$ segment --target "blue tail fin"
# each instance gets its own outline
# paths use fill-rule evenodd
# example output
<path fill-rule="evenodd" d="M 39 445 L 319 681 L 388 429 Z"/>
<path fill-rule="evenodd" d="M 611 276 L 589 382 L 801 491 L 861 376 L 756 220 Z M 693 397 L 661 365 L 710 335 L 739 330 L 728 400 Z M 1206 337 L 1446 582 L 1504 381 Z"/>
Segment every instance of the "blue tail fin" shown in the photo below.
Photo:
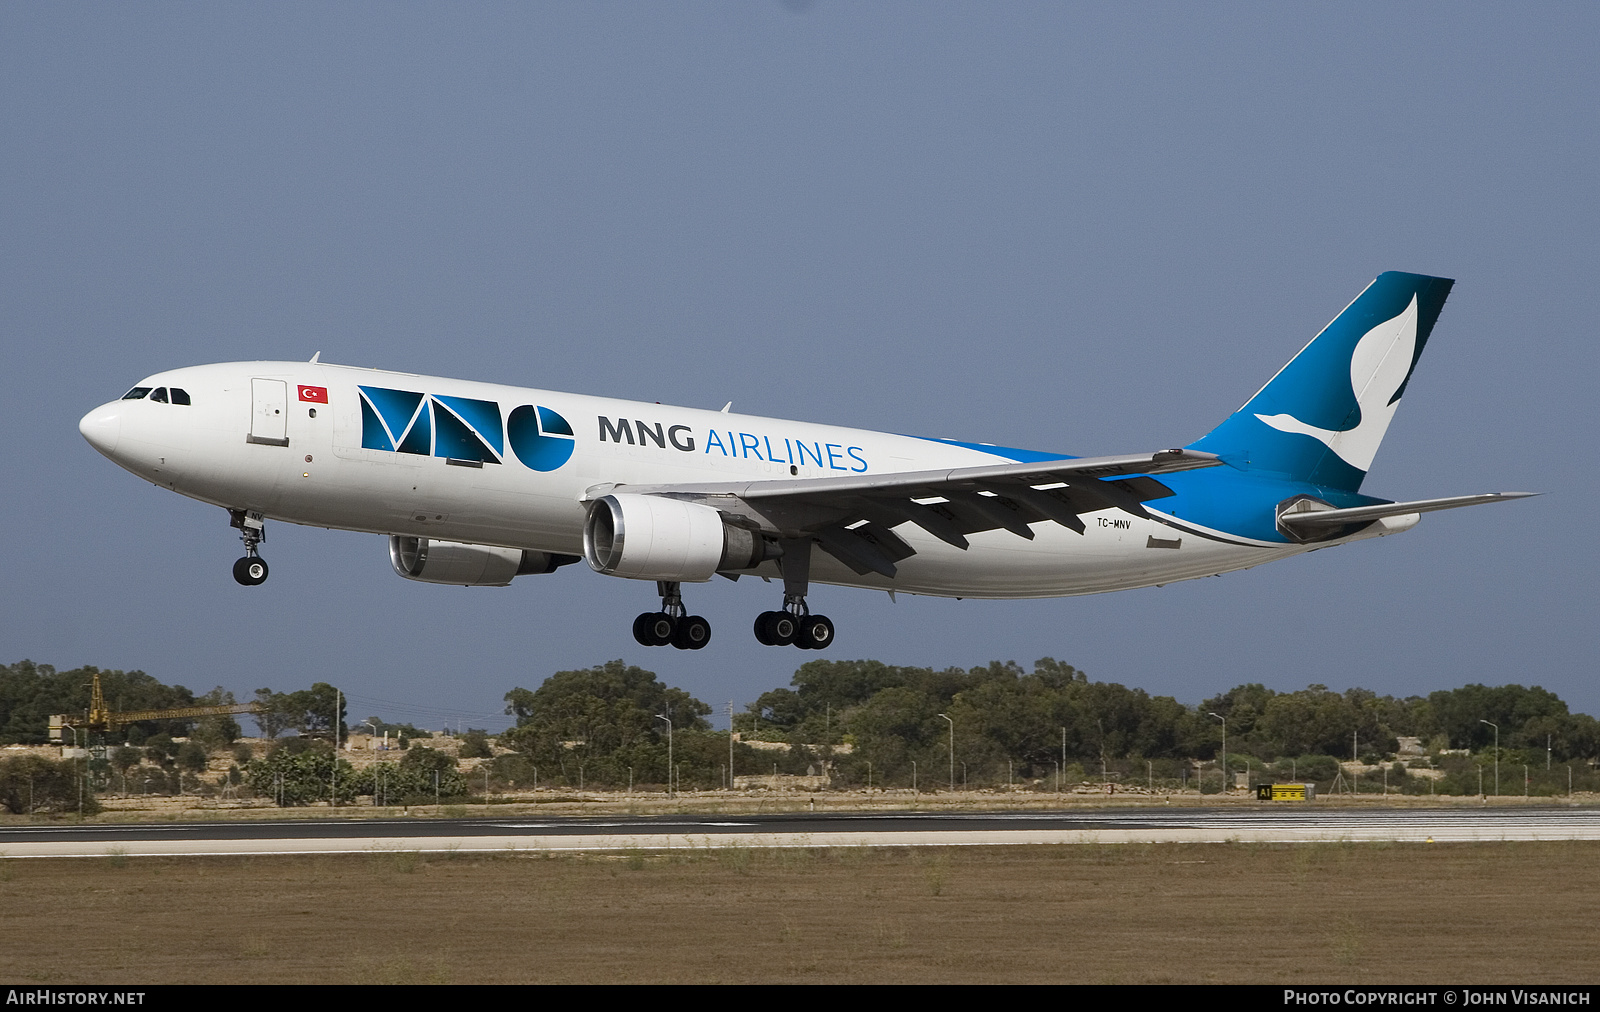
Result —
<path fill-rule="evenodd" d="M 1406 273 L 1384 272 L 1312 341 L 1239 410 L 1190 448 L 1218 454 L 1226 463 L 1250 472 L 1354 492 L 1359 489 L 1451 288 L 1453 280 Z"/>

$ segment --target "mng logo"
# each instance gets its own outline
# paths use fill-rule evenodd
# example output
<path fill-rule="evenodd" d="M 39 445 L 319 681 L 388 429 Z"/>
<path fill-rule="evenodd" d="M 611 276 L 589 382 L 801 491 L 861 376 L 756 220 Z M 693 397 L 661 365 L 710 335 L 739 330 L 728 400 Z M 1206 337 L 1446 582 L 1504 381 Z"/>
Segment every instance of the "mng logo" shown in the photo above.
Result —
<path fill-rule="evenodd" d="M 365 386 L 360 386 L 363 448 L 438 457 L 481 464 L 502 464 L 508 435 L 512 451 L 523 464 L 536 471 L 552 471 L 563 465 L 572 455 L 576 443 L 570 426 L 562 416 L 547 407 L 526 405 L 514 409 L 505 425 L 497 402 L 478 399 Z"/>

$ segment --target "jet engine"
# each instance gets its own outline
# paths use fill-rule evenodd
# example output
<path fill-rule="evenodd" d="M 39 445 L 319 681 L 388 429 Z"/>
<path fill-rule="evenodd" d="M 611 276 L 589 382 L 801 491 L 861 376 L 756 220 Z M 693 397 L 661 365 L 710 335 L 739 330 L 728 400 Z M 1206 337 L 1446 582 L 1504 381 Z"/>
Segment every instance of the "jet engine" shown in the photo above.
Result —
<path fill-rule="evenodd" d="M 574 556 L 537 551 L 458 543 L 398 535 L 390 537 L 390 559 L 395 572 L 406 579 L 428 583 L 463 586 L 507 586 L 515 576 L 552 573 L 560 566 L 578 561 Z"/>
<path fill-rule="evenodd" d="M 602 574 L 635 579 L 680 582 L 706 582 L 720 571 L 736 572 L 750 569 L 782 553 L 776 542 L 754 532 L 726 523 L 719 511 L 709 506 L 651 495 L 615 494 L 604 496 L 591 504 L 584 528 L 584 556 L 591 568 Z"/>

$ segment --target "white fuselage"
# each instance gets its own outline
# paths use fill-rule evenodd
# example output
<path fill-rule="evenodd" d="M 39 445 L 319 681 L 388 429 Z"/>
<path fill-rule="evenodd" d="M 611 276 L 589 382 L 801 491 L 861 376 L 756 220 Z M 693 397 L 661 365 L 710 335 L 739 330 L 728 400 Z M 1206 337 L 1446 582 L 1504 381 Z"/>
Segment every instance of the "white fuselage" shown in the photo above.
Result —
<path fill-rule="evenodd" d="M 201 366 L 164 372 L 141 381 L 140 386 L 182 388 L 192 401 L 188 406 L 142 399 L 113 401 L 90 413 L 80 426 L 87 439 L 112 460 L 147 480 L 192 498 L 296 524 L 580 555 L 587 494 L 598 486 L 651 485 L 894 473 L 991 464 L 1011 457 L 933 440 L 810 423 L 317 363 L 257 362 Z M 814 557 L 811 581 L 940 596 L 1014 598 L 1078 595 L 1153 585 L 1245 568 L 1312 548 L 1199 535 L 1192 524 L 1177 529 L 1164 522 L 1156 500 L 1149 519 L 1114 509 L 1083 516 L 1083 535 L 1052 522 L 1034 523 L 1031 542 L 1002 529 L 973 534 L 969 550 L 956 549 L 908 522 L 894 529 L 917 553 L 899 564 L 895 578 L 857 574 L 824 553 Z M 532 469 L 504 444 L 495 459 L 464 466 L 443 456 L 363 447 L 364 410 L 358 385 L 497 403 L 503 417 L 522 404 L 546 408 L 571 423 L 571 457 L 547 472 Z M 326 403 L 299 399 L 301 387 L 324 388 Z M 1360 537 L 1398 530 L 1380 524 Z M 771 562 L 756 572 L 776 575 Z"/>

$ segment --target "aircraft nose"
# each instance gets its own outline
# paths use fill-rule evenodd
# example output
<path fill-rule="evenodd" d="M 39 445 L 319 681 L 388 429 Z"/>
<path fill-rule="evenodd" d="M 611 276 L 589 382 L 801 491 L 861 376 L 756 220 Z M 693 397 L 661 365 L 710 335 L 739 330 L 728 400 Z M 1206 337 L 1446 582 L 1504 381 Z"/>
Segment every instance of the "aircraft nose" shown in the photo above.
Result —
<path fill-rule="evenodd" d="M 88 413 L 80 420 L 79 430 L 82 435 L 96 450 L 109 457 L 114 454 L 121 434 L 121 409 L 118 401 L 100 406 Z"/>

